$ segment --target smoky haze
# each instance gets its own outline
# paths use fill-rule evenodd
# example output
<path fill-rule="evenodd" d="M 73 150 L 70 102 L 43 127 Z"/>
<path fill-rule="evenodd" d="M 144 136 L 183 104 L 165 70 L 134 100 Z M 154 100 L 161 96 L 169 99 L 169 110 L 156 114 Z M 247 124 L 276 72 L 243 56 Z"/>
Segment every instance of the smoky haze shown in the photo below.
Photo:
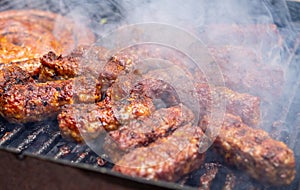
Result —
<path fill-rule="evenodd" d="M 297 72 L 293 64 L 295 48 L 294 33 L 290 24 L 289 12 L 284 0 L 273 1 L 269 0 L 259 1 L 242 1 L 234 0 L 222 1 L 190 0 L 186 1 L 174 0 L 162 0 L 158 1 L 144 0 L 103 1 L 87 0 L 78 1 L 74 0 L 44 1 L 29 0 L 23 1 L 17 0 L 15 1 L 0 1 L 1 10 L 11 9 L 36 8 L 60 13 L 72 19 L 78 23 L 74 32 L 83 33 L 81 29 L 82 23 L 89 25 L 99 38 L 105 35 L 116 28 L 130 24 L 152 22 L 169 24 L 183 29 L 196 36 L 207 46 L 213 57 L 220 66 L 225 78 L 225 85 L 234 90 L 260 96 L 261 100 L 261 127 L 270 132 L 274 129 L 272 124 L 279 119 L 284 124 L 289 111 L 291 103 L 296 95 L 297 83 Z M 284 126 L 285 130 L 289 131 L 289 126 Z M 279 27 L 275 27 L 275 22 Z"/>
<path fill-rule="evenodd" d="M 281 29 L 274 25 L 276 21 L 272 14 L 275 5 L 268 1 L 238 1 L 234 0 L 224 1 L 209 1 L 199 0 L 181 1 L 177 0 L 173 1 L 164 0 L 160 1 L 140 1 L 136 0 L 132 1 L 127 0 L 121 3 L 124 13 L 122 24 L 130 24 L 150 22 L 164 23 L 180 27 L 195 35 L 208 47 L 216 61 L 220 66 L 226 80 L 225 85 L 237 91 L 249 93 L 261 97 L 261 127 L 270 132 L 273 130 L 273 124 L 281 114 L 280 120 L 285 120 L 282 108 L 294 97 L 283 93 L 288 89 L 292 88 L 292 84 L 296 79 L 288 79 L 289 73 L 289 60 L 286 58 L 291 58 L 294 53 L 285 40 L 285 36 L 280 35 Z M 280 21 L 283 25 L 289 22 L 289 14 L 284 1 L 276 1 L 277 5 L 280 5 L 281 16 Z M 286 33 L 291 32 L 288 24 Z M 274 135 L 276 139 L 281 137 Z"/>

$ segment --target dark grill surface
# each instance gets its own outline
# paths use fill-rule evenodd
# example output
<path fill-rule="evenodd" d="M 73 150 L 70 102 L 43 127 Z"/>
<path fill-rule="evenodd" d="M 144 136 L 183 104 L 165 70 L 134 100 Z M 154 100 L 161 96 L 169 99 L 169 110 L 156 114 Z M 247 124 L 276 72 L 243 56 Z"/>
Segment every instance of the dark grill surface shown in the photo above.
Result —
<path fill-rule="evenodd" d="M 126 179 L 135 180 L 145 183 L 149 183 L 168 188 L 186 188 L 193 187 L 198 189 L 200 177 L 205 173 L 205 166 L 189 175 L 179 180 L 177 186 L 176 184 L 160 182 L 147 182 L 146 180 L 129 178 L 109 171 L 113 165 L 101 158 L 86 145 L 80 145 L 74 142 L 67 141 L 61 137 L 56 121 L 52 121 L 45 123 L 38 123 L 22 125 L 17 125 L 9 124 L 0 117 L 0 149 L 11 151 L 17 154 L 20 158 L 24 155 L 49 159 L 50 161 L 87 169 L 95 172 L 106 173 L 120 177 L 125 177 Z M 300 169 L 300 96 L 298 95 L 293 98 L 287 114 L 286 125 L 290 126 L 288 131 L 278 131 L 277 138 L 283 140 L 289 147 L 293 149 L 296 157 L 297 170 L 297 176 L 293 183 L 289 186 L 283 189 L 299 189 Z M 87 3 L 86 7 L 89 11 L 85 14 L 94 19 L 91 24 L 93 29 L 99 34 L 103 31 L 105 27 L 96 27 L 102 18 L 108 19 L 108 21 L 119 22 L 122 17 L 123 11 L 116 1 L 99 1 L 97 6 Z M 5 0 L 0 2 L 0 11 L 15 8 L 13 9 L 29 8 L 27 9 L 35 8 L 57 12 L 65 15 L 76 6 L 76 0 L 48 1 L 45 7 L 45 1 L 33 1 L 29 4 L 21 0 L 11 1 Z M 265 186 L 261 186 L 245 175 L 232 169 L 221 166 L 218 171 L 213 181 L 212 189 L 221 189 L 226 182 L 226 177 L 234 174 L 236 177 L 236 189 L 282 189 Z M 288 44 L 290 49 L 295 48 L 293 52 L 300 53 L 300 48 L 297 48 L 299 44 L 295 45 L 300 39 L 297 35 L 289 33 L 287 34 L 282 29 L 283 35 L 287 35 L 292 44 Z M 291 61 L 290 67 L 296 72 L 289 74 L 295 76 L 300 76 L 300 56 L 295 56 Z M 209 153 L 207 160 L 214 160 L 219 161 L 213 153 Z M 294 93 L 300 94 L 300 86 L 298 85 Z M 292 17 L 295 21 L 299 21 L 297 16 L 293 13 Z M 274 9 L 274 14 L 278 14 L 278 10 Z M 277 15 L 279 24 L 280 26 L 280 17 Z M 106 29 L 111 29 L 108 24 Z M 106 168 L 109 170 L 103 170 L 100 168 Z M 285 26 L 286 22 L 281 24 Z"/>

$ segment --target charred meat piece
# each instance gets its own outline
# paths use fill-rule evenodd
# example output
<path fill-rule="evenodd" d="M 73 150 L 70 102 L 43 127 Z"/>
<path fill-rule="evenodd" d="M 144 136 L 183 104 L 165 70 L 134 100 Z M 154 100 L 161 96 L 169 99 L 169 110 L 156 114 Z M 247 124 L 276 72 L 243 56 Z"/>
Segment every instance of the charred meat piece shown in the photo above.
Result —
<path fill-rule="evenodd" d="M 243 170 L 255 179 L 261 182 L 274 185 L 286 185 L 291 183 L 295 176 L 295 160 L 293 152 L 282 142 L 272 139 L 264 130 L 250 128 L 242 122 L 240 118 L 229 114 L 227 114 L 224 120 L 224 122 L 214 143 L 215 148 L 224 158 L 226 162 Z M 209 122 L 206 116 L 202 121 L 201 127 L 205 125 Z"/>
<path fill-rule="evenodd" d="M 259 123 L 260 119 L 260 100 L 258 97 L 248 94 L 244 93 L 240 93 L 233 91 L 228 88 L 224 87 L 217 87 L 210 89 L 209 85 L 205 83 L 196 84 L 196 89 L 198 94 L 198 98 L 200 105 L 200 118 L 209 113 L 210 113 L 212 103 L 212 96 L 219 96 L 225 101 L 226 105 L 226 112 L 231 114 L 240 116 L 242 118 L 243 122 L 252 127 L 256 127 Z"/>
<path fill-rule="evenodd" d="M 169 135 L 175 130 L 183 125 L 184 125 L 193 121 L 194 117 L 193 113 L 187 108 L 183 105 L 179 105 L 167 108 L 163 108 L 156 110 L 153 114 L 148 117 L 140 117 L 136 119 L 129 122 L 129 123 L 122 126 L 118 129 L 114 131 L 109 132 L 105 139 L 104 148 L 107 154 L 115 161 L 119 159 L 121 155 L 131 151 L 131 150 L 142 146 L 146 146 L 151 143 L 162 137 L 165 137 Z"/>
<path fill-rule="evenodd" d="M 101 133 L 103 133 L 107 130 L 112 130 L 117 128 L 120 124 L 115 117 L 112 109 L 110 103 L 104 100 L 95 104 L 83 104 L 65 105 L 62 109 L 61 113 L 57 117 L 62 136 L 66 138 L 71 138 L 78 142 L 82 142 L 83 138 L 93 139 L 99 137 Z"/>
<path fill-rule="evenodd" d="M 101 88 L 96 80 L 82 77 L 83 78 L 79 78 L 61 81 L 52 81 L 44 83 L 28 83 L 24 85 L 17 84 L 12 86 L 7 90 L 3 92 L 2 96 L 0 98 L 1 111 L 1 115 L 6 119 L 11 122 L 18 123 L 22 123 L 39 121 L 56 116 L 62 105 L 75 103 L 78 102 L 82 102 L 86 103 L 98 101 L 101 97 L 101 93 L 97 90 Z"/>
<path fill-rule="evenodd" d="M 107 60 L 105 57 L 107 50 L 102 47 L 83 46 L 79 46 L 66 56 L 58 55 L 51 51 L 44 55 L 40 58 L 42 65 L 41 72 L 38 80 L 44 81 L 53 80 L 66 79 L 84 75 L 85 76 L 89 75 L 94 77 L 99 75 L 102 70 L 103 72 L 103 67 Z"/>
<path fill-rule="evenodd" d="M 0 39 L 1 43 L 0 48 L 0 62 L 5 63 L 21 61 L 39 57 L 49 51 L 54 51 L 59 54 L 64 53 L 62 54 L 68 53 L 78 45 L 89 44 L 94 43 L 94 36 L 91 31 L 82 24 L 79 31 L 76 32 L 77 28 L 76 24 L 72 21 L 62 16 L 47 11 L 35 10 L 8 10 L 0 13 Z M 59 20 L 59 23 L 56 21 Z"/>
<path fill-rule="evenodd" d="M 39 75 L 39 80 L 44 81 L 52 80 L 65 79 L 71 78 L 79 76 L 90 76 L 97 77 L 101 80 L 103 84 L 107 83 L 109 86 L 113 80 L 115 80 L 120 73 L 128 68 L 132 63 L 131 57 L 130 59 L 128 55 L 115 55 L 110 57 L 107 54 L 108 50 L 102 47 L 94 46 L 80 46 L 72 51 L 69 55 L 65 56 L 57 56 L 54 52 L 50 52 L 42 57 L 41 58 L 42 67 L 40 77 Z"/>
<path fill-rule="evenodd" d="M 6 66 L 0 70 L 0 96 L 2 96 L 3 92 L 4 92 L 10 88 L 13 86 L 11 85 L 19 84 L 21 85 L 29 82 L 33 82 L 34 81 L 32 77 L 26 72 L 19 67 L 14 65 L 9 65 L 7 66 Z"/>
<path fill-rule="evenodd" d="M 115 164 L 113 170 L 121 173 L 127 175 L 135 177 L 142 177 L 147 179 L 158 180 L 174 181 L 196 169 L 202 164 L 203 164 L 205 155 L 199 153 L 199 141 L 204 135 L 198 127 L 194 127 L 188 124 L 178 129 L 171 135 L 165 138 L 162 138 L 158 140 L 146 147 L 141 147 L 134 150 L 122 157 L 122 159 Z"/>
<path fill-rule="evenodd" d="M 154 104 L 155 103 L 154 99 L 159 98 L 166 102 L 163 104 L 169 106 L 179 104 L 175 93 L 171 87 L 167 83 L 163 83 L 163 81 L 151 79 L 147 79 L 140 81 L 136 84 L 132 84 L 127 81 L 115 83 L 111 86 L 107 92 L 107 96 L 103 101 L 98 103 L 95 105 L 90 104 L 88 105 L 69 105 L 64 107 L 58 117 L 59 126 L 65 137 L 70 137 L 80 142 L 83 140 L 80 134 L 85 133 L 85 138 L 92 139 L 97 137 L 97 133 L 93 135 L 91 131 L 103 131 L 103 129 L 110 131 L 117 128 L 121 125 L 127 125 L 130 120 L 135 119 L 141 116 L 145 116 L 147 117 L 153 113 L 156 108 Z M 125 88 L 133 88 L 128 92 L 123 88 Z"/>
<path fill-rule="evenodd" d="M 63 107 L 61 112 L 57 118 L 59 123 L 59 127 L 64 137 L 68 138 L 72 138 L 78 142 L 82 142 L 84 137 L 85 140 L 95 139 L 102 133 L 106 131 L 110 131 L 118 129 L 120 125 L 127 121 L 124 120 L 134 119 L 141 116 L 148 116 L 154 110 L 154 106 L 150 98 L 144 97 L 145 98 L 133 99 L 126 105 L 122 109 L 122 114 L 126 116 L 116 118 L 114 111 L 116 111 L 117 107 L 115 109 L 111 106 L 114 106 L 108 97 L 102 101 L 95 104 L 81 104 L 67 105 Z"/>
<path fill-rule="evenodd" d="M 254 127 L 258 125 L 260 121 L 260 98 L 256 96 L 251 95 L 247 93 L 241 93 L 237 92 L 225 87 L 218 86 L 210 88 L 209 84 L 206 81 L 200 82 L 195 79 L 195 82 L 188 84 L 189 83 L 183 84 L 179 88 L 177 85 L 182 83 L 182 81 L 186 81 L 190 76 L 177 76 L 169 74 L 170 70 L 166 69 L 156 69 L 149 72 L 144 75 L 152 78 L 162 78 L 166 81 L 172 81 L 172 84 L 176 84 L 174 91 L 178 90 L 186 94 L 191 94 L 191 98 L 196 100 L 189 102 L 189 100 L 182 100 L 189 104 L 189 107 L 195 106 L 200 108 L 200 114 L 199 118 L 201 118 L 205 115 L 211 113 L 213 103 L 214 105 L 217 102 L 213 102 L 213 96 L 217 96 L 219 100 L 220 99 L 224 100 L 226 107 L 226 112 L 236 115 L 240 116 L 247 125 Z M 192 105 L 194 102 L 197 103 L 199 102 L 199 106 Z M 189 85 L 189 88 L 185 88 L 184 85 Z M 192 89 L 196 92 L 191 92 Z M 198 77 L 200 75 L 194 75 Z"/>
<path fill-rule="evenodd" d="M 0 64 L 0 70 L 6 69 L 8 67 L 17 67 L 21 68 L 24 72 L 27 72 L 30 76 L 35 77 L 39 75 L 40 71 L 41 63 L 39 58 L 34 58 L 36 59 L 30 59 L 22 61 L 15 62 L 5 63 Z"/>

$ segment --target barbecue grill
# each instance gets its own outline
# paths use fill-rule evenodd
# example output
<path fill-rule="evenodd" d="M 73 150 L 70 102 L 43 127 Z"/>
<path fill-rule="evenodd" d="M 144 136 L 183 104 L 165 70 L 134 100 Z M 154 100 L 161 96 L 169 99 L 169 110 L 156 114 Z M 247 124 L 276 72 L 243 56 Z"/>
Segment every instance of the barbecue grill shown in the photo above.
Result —
<path fill-rule="evenodd" d="M 200 177 L 206 172 L 207 168 L 215 166 L 207 164 L 199 169 L 184 177 L 175 183 L 160 181 L 151 181 L 140 178 L 131 177 L 112 171 L 113 164 L 105 160 L 102 155 L 98 155 L 87 145 L 69 141 L 63 138 L 60 133 L 58 126 L 57 121 L 52 121 L 33 123 L 28 123 L 24 125 L 12 124 L 0 118 L 0 168 L 2 168 L 0 175 L 0 188 L 7 189 L 61 189 L 65 188 L 76 189 L 92 188 L 117 189 L 198 189 Z M 294 151 L 296 163 L 296 178 L 291 185 L 282 187 L 266 186 L 258 183 L 240 171 L 233 171 L 225 166 L 219 166 L 211 185 L 211 189 L 219 189 L 231 182 L 230 177 L 235 178 L 235 189 L 251 189 L 255 188 L 262 189 L 300 189 L 300 108 L 300 96 L 297 95 L 288 103 L 289 105 L 286 120 L 278 125 L 286 125 L 291 126 L 288 131 L 278 131 L 276 138 L 285 142 Z M 292 71 L 288 75 L 296 77 L 300 75 L 300 68 L 299 64 L 300 58 L 300 37 L 299 33 L 300 29 L 300 17 L 299 13 L 300 3 L 296 1 L 288 1 L 285 5 L 271 1 L 264 1 L 270 6 L 270 10 L 281 35 L 286 39 L 286 49 L 292 54 L 286 59 L 290 59 L 290 67 Z M 100 1 L 86 4 L 93 31 L 97 37 L 118 25 L 119 24 L 110 25 L 110 23 L 118 23 L 121 25 L 123 16 L 127 12 L 118 1 L 110 0 L 112 1 Z M 55 1 L 35 1 L 28 3 L 30 1 L 11 1 L 1 0 L 0 5 L 0 11 L 15 9 L 37 9 L 50 11 L 66 15 L 77 6 L 77 1 L 73 0 L 67 2 L 63 0 L 58 3 Z M 299 84 L 284 90 L 300 94 L 300 86 Z M 212 154 L 205 159 L 216 158 L 216 155 Z M 283 11 L 286 7 L 290 12 Z M 99 21 L 103 21 L 102 25 Z M 284 109 L 288 109 L 282 105 Z"/>

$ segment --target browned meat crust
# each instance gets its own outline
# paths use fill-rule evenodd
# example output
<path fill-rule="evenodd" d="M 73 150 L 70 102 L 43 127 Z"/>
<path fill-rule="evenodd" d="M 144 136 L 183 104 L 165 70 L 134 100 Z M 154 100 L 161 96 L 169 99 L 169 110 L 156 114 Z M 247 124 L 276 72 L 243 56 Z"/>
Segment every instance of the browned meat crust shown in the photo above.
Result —
<path fill-rule="evenodd" d="M 161 106 L 161 102 L 154 105 L 156 99 L 161 99 L 163 105 L 168 107 L 179 104 L 178 98 L 174 90 L 166 83 L 162 81 L 153 79 L 144 79 L 136 84 L 132 84 L 127 81 L 121 84 L 117 83 L 113 84 L 111 88 L 107 91 L 107 97 L 101 102 L 97 103 L 97 105 L 72 105 L 64 107 L 61 114 L 59 114 L 58 119 L 60 128 L 65 137 L 70 137 L 80 142 L 82 141 L 81 133 L 84 132 L 85 139 L 94 138 L 98 136 L 91 133 L 89 137 L 90 131 L 99 130 L 104 127 L 107 130 L 117 129 L 121 125 L 127 125 L 129 120 L 137 118 L 141 116 L 149 116 L 156 108 Z M 130 88 L 130 92 L 125 92 L 123 88 Z M 113 112 L 117 110 L 117 114 Z M 136 123 L 132 125 L 137 125 Z M 112 105 L 114 109 L 113 111 Z"/>
<path fill-rule="evenodd" d="M 6 66 L 0 70 L 0 96 L 2 96 L 2 93 L 12 87 L 12 85 L 19 84 L 25 84 L 29 82 L 34 82 L 30 75 L 19 67 L 14 65 L 8 65 L 10 66 Z"/>
<path fill-rule="evenodd" d="M 132 60 L 129 56 L 124 54 L 116 55 L 109 57 L 105 48 L 96 46 L 80 46 L 66 56 L 57 56 L 54 52 L 50 52 L 44 55 L 41 59 L 42 66 L 41 71 L 39 78 L 40 81 L 45 81 L 72 78 L 78 76 L 89 76 L 98 77 L 102 82 L 108 86 L 113 82 L 121 72 L 127 69 L 132 64 Z"/>
<path fill-rule="evenodd" d="M 96 138 L 102 133 L 106 131 L 110 131 L 115 130 L 119 128 L 121 124 L 125 123 L 127 120 L 134 119 L 141 116 L 148 116 L 154 110 L 154 106 L 150 98 L 145 97 L 143 98 L 136 98 L 129 101 L 127 105 L 123 105 L 122 110 L 122 114 L 127 116 L 117 118 L 112 107 L 112 103 L 108 97 L 102 101 L 95 104 L 82 104 L 66 105 L 58 116 L 59 127 L 64 137 L 73 139 L 79 142 L 83 142 L 83 136 L 85 140 L 88 140 Z"/>
<path fill-rule="evenodd" d="M 23 71 L 28 73 L 29 75 L 34 77 L 39 75 L 40 71 L 41 63 L 39 58 L 35 58 L 37 59 L 32 59 L 21 61 L 16 62 L 12 62 L 5 64 L 4 63 L 0 64 L 0 70 L 2 70 L 6 68 L 7 67 L 18 67 L 22 69 Z"/>
<path fill-rule="evenodd" d="M 295 176 L 295 161 L 293 153 L 284 143 L 273 139 L 263 130 L 250 128 L 242 122 L 240 118 L 229 114 L 227 114 L 218 136 L 214 143 L 214 146 L 221 155 L 223 155 L 226 162 L 237 167 L 238 168 L 243 170 L 258 181 L 274 185 L 286 185 L 291 183 Z M 208 122 L 207 118 L 204 118 L 201 125 L 202 126 L 206 125 Z"/>
<path fill-rule="evenodd" d="M 203 165 L 205 155 L 198 152 L 199 148 L 199 141 L 204 135 L 201 130 L 188 124 L 178 129 L 171 135 L 165 138 L 162 138 L 149 145 L 148 147 L 141 147 L 134 150 L 122 157 L 122 159 L 115 164 L 113 170 L 130 176 L 137 177 L 142 177 L 148 179 L 157 180 L 176 181 L 181 177 L 198 168 L 202 163 Z"/>
<path fill-rule="evenodd" d="M 99 137 L 101 133 L 103 133 L 107 130 L 113 130 L 117 128 L 120 124 L 114 116 L 110 103 L 111 102 L 103 101 L 96 104 L 81 104 L 67 105 L 63 107 L 61 112 L 57 117 L 62 136 L 66 138 L 71 138 L 78 142 L 84 141 L 83 138 L 88 139 L 93 139 Z"/>
<path fill-rule="evenodd" d="M 169 135 L 175 130 L 181 126 L 193 121 L 194 117 L 193 113 L 189 109 L 184 106 L 180 104 L 180 105 L 175 106 L 167 108 L 163 108 L 156 110 L 153 114 L 148 117 L 140 117 L 135 120 L 130 121 L 128 124 L 122 126 L 118 129 L 114 131 L 109 132 L 105 139 L 104 148 L 107 154 L 112 158 L 117 160 L 121 155 L 130 151 L 138 147 L 145 146 L 153 142 L 162 137 L 165 137 Z"/>
<path fill-rule="evenodd" d="M 91 44 L 94 40 L 94 36 L 90 30 L 81 25 L 80 32 L 76 32 L 76 26 L 72 21 L 57 14 L 45 11 L 35 10 L 8 10 L 0 13 L 0 63 L 6 63 L 26 60 L 39 57 L 49 51 L 54 51 L 59 54 L 64 53 L 68 53 L 78 45 L 81 44 Z"/>
<path fill-rule="evenodd" d="M 185 89 L 182 87 L 176 89 L 173 91 L 179 90 L 183 92 L 190 93 L 190 91 L 195 90 L 195 93 L 192 93 L 191 97 L 195 99 L 195 102 L 199 101 L 200 114 L 199 118 L 201 118 L 205 115 L 211 113 L 212 105 L 216 104 L 213 100 L 213 96 L 219 97 L 225 102 L 226 108 L 226 112 L 236 115 L 240 116 L 244 122 L 252 127 L 254 127 L 258 125 L 260 121 L 260 98 L 256 96 L 251 95 L 247 93 L 241 93 L 234 91 L 229 88 L 223 87 L 216 87 L 210 88 L 209 84 L 202 79 L 200 83 L 196 78 L 193 83 L 189 84 L 182 84 L 185 85 L 191 85 L 190 90 L 189 88 Z M 172 81 L 173 84 L 181 84 L 182 82 L 187 80 L 191 76 L 173 76 L 168 73 L 170 71 L 167 69 L 156 69 L 144 74 L 149 77 L 160 77 L 160 75 L 165 75 L 161 77 L 167 81 Z M 199 77 L 196 73 L 195 77 Z"/>
<path fill-rule="evenodd" d="M 198 97 L 200 105 L 200 118 L 207 114 L 211 112 L 212 98 L 213 96 L 217 96 L 224 100 L 226 104 L 226 112 L 231 114 L 240 116 L 242 118 L 243 122 L 252 127 L 256 127 L 260 121 L 260 101 L 259 97 L 253 96 L 249 94 L 244 93 L 240 93 L 233 91 L 228 88 L 224 87 L 215 87 L 210 89 L 209 85 L 205 83 L 196 84 L 196 90 L 198 94 Z"/>
<path fill-rule="evenodd" d="M 56 115 L 62 105 L 75 103 L 77 102 L 81 102 L 85 103 L 98 101 L 101 97 L 100 92 L 96 90 L 101 88 L 96 86 L 100 84 L 96 80 L 89 78 L 80 77 L 82 78 L 71 79 L 62 81 L 52 81 L 44 83 L 28 83 L 24 85 L 17 84 L 10 87 L 10 88 L 3 92 L 3 94 L 0 98 L 1 111 L 1 115 L 9 121 L 11 122 L 20 123 L 32 122 L 44 120 L 52 117 Z"/>
<path fill-rule="evenodd" d="M 68 55 L 66 56 L 58 55 L 53 52 L 49 52 L 41 57 L 41 61 L 42 65 L 41 72 L 39 78 L 40 81 L 56 80 L 72 78 L 77 76 L 88 75 L 96 77 L 102 72 L 103 72 L 104 68 L 103 68 L 106 63 L 108 59 L 105 56 L 107 51 L 104 47 L 79 46 Z"/>

